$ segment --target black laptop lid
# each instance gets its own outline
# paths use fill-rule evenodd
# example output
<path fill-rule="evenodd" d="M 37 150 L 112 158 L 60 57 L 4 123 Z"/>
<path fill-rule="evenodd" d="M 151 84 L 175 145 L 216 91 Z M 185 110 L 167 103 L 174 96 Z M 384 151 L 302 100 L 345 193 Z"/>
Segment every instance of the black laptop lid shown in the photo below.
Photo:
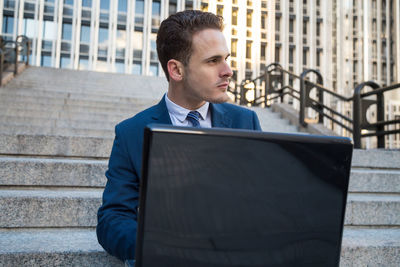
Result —
<path fill-rule="evenodd" d="M 172 266 L 176 267 L 199 266 L 339 266 L 339 260 L 352 150 L 351 142 L 347 138 L 268 133 L 239 130 L 215 129 L 198 129 L 153 125 L 145 130 L 145 137 L 139 211 L 136 257 L 136 266 Z"/>

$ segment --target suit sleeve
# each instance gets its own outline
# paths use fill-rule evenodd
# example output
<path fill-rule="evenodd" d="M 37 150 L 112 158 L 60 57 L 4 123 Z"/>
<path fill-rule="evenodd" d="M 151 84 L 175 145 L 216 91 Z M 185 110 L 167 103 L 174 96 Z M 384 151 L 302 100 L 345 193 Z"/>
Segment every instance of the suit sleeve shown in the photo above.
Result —
<path fill-rule="evenodd" d="M 115 137 L 112 150 L 109 161 L 108 170 L 106 171 L 107 183 L 103 195 L 103 203 L 98 212 L 97 238 L 99 242 L 106 251 L 112 255 L 117 257 L 122 260 L 130 259 L 134 260 L 137 222 L 137 212 L 139 189 L 139 178 L 133 164 L 130 159 L 126 143 L 118 125 L 115 127 Z"/>

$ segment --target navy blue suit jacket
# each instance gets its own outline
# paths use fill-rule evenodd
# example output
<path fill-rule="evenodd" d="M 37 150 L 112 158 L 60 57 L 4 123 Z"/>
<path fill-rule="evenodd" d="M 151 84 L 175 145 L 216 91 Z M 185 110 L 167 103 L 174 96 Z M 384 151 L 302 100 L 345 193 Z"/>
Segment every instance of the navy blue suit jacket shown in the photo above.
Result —
<path fill-rule="evenodd" d="M 172 124 L 169 115 L 165 102 L 164 98 L 156 105 L 139 113 L 133 117 L 118 124 L 115 128 L 115 137 L 107 171 L 106 170 L 107 183 L 103 195 L 103 203 L 98 212 L 97 238 L 99 242 L 108 253 L 117 257 L 122 260 L 130 259 L 134 259 L 137 225 L 137 213 L 142 156 L 143 135 L 145 126 L 151 123 Z M 226 103 L 220 104 L 210 104 L 210 108 L 213 127 L 261 130 L 258 118 L 255 112 L 238 106 Z"/>

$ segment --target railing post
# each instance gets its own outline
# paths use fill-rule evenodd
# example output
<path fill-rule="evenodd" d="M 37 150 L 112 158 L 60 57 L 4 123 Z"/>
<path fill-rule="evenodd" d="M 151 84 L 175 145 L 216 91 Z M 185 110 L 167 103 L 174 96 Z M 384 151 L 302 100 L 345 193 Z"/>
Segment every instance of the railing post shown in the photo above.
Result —
<path fill-rule="evenodd" d="M 385 119 L 385 112 L 384 97 L 383 93 L 379 93 L 378 95 L 377 93 L 377 121 L 384 121 Z M 377 142 L 378 148 L 385 148 L 385 136 L 383 135 L 378 135 L 377 138 Z M 377 131 L 379 132 L 384 131 L 384 125 L 378 125 L 377 127 Z"/>
<path fill-rule="evenodd" d="M 322 89 L 320 88 L 318 88 L 318 95 L 319 103 L 321 103 L 321 112 L 323 112 L 324 98 L 324 93 Z M 317 83 L 321 85 L 323 85 L 323 78 L 319 71 L 318 70 L 317 77 L 318 75 Z M 319 123 L 323 124 L 324 122 L 324 116 L 320 114 L 319 115 Z"/>
<path fill-rule="evenodd" d="M 307 126 L 307 123 L 305 121 L 305 114 L 306 96 L 306 86 L 304 76 L 303 78 L 303 74 L 300 79 L 300 103 L 299 118 L 299 122 L 303 127 Z"/>
<path fill-rule="evenodd" d="M 361 148 L 361 119 L 362 121 L 361 114 L 361 91 L 364 86 L 363 84 L 359 84 L 355 89 L 353 99 L 353 136 L 354 148 Z"/>
<path fill-rule="evenodd" d="M 305 76 L 309 73 L 313 73 L 317 75 L 317 84 L 322 84 L 323 80 L 322 76 L 318 70 L 311 69 L 307 69 L 302 72 L 300 76 L 300 108 L 299 121 L 301 125 L 306 126 L 307 124 L 305 121 L 305 109 L 306 107 L 311 105 L 308 100 L 310 98 L 309 94 L 311 89 L 309 91 L 306 84 Z M 316 107 L 320 113 L 319 116 L 319 123 L 323 123 L 324 119 L 322 113 L 323 115 L 323 90 L 314 84 L 314 86 L 310 88 L 318 87 L 318 97 L 319 105 Z M 309 84 L 313 84 L 311 83 L 309 82 Z"/>
<path fill-rule="evenodd" d="M 0 49 L 0 87 L 2 84 L 2 77 L 4 65 L 4 53 L 1 47 Z"/>
<path fill-rule="evenodd" d="M 377 94 L 377 101 L 369 100 L 367 103 L 367 100 L 362 100 L 361 95 L 362 89 L 366 86 L 370 87 L 373 89 L 378 89 L 379 85 L 372 81 L 368 81 L 360 84 L 356 87 L 354 91 L 353 102 L 353 132 L 354 148 L 361 148 L 361 142 L 362 134 L 361 132 L 363 128 L 378 131 L 383 130 L 385 126 L 373 126 L 369 125 L 366 117 L 366 113 L 369 106 L 375 103 L 377 104 L 377 121 L 384 121 L 384 101 L 383 94 Z M 384 136 L 377 136 L 378 142 L 378 147 L 381 148 L 385 147 L 384 140 Z"/>
<path fill-rule="evenodd" d="M 15 63 L 14 71 L 14 75 L 17 75 L 18 71 L 18 44 L 19 43 L 15 42 L 15 56 L 14 65 Z"/>
<path fill-rule="evenodd" d="M 28 38 L 27 44 L 27 48 L 26 55 L 27 56 L 26 65 L 29 65 L 30 59 L 29 60 L 30 56 L 30 50 L 31 46 L 31 42 Z"/>

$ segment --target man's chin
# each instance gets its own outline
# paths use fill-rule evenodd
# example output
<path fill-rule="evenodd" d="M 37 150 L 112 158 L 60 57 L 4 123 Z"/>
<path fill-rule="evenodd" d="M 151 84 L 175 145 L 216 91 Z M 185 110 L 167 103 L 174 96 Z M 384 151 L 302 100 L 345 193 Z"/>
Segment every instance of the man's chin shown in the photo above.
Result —
<path fill-rule="evenodd" d="M 232 102 L 232 100 L 228 95 L 226 92 L 225 94 L 219 97 L 214 98 L 210 101 L 209 102 L 216 104 L 218 104 L 228 102 Z"/>

